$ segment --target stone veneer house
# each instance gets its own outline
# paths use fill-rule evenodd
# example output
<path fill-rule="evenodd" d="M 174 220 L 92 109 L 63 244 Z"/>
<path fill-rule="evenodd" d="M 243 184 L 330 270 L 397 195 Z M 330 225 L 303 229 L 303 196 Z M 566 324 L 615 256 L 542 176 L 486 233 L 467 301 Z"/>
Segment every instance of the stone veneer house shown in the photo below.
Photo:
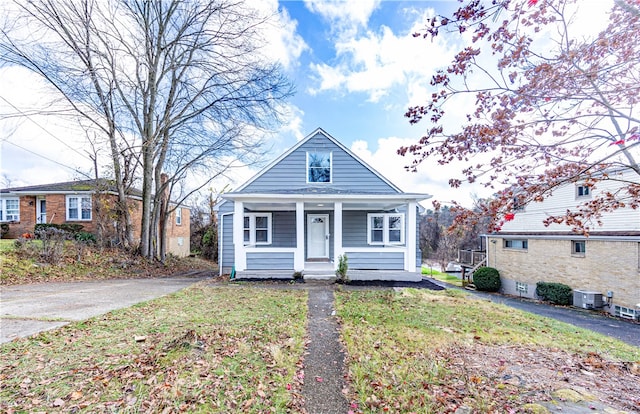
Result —
<path fill-rule="evenodd" d="M 36 223 L 50 223 L 59 224 L 70 223 L 83 225 L 83 231 L 95 233 L 97 222 L 95 207 L 96 189 L 96 180 L 83 180 L 77 181 L 11 188 L 0 189 L 0 222 L 9 224 L 9 232 L 3 237 L 8 238 L 16 238 L 25 233 L 33 233 Z M 187 256 L 190 252 L 190 212 L 188 208 L 180 206 L 172 213 L 167 229 L 167 252 L 179 256 Z M 128 194 L 133 206 L 131 211 L 134 228 L 134 239 L 139 240 L 141 231 L 141 191 L 133 190 Z M 107 180 L 100 180 L 101 195 L 112 201 L 117 200 L 117 193 Z"/>
<path fill-rule="evenodd" d="M 233 192 L 223 194 L 224 201 L 217 207 L 219 229 L 219 264 L 221 273 L 235 272 L 237 278 L 291 278 L 295 272 L 304 272 L 305 278 L 316 277 L 321 278 L 333 276 L 341 255 L 347 255 L 350 279 L 420 281 L 421 255 L 418 242 L 418 202 L 429 195 L 405 193 L 365 163 L 338 141 L 323 130 L 318 128 Z"/>
<path fill-rule="evenodd" d="M 640 319 L 640 210 L 627 207 L 603 214 L 601 226 L 593 225 L 588 237 L 574 233 L 567 226 L 555 224 L 545 227 L 542 220 L 551 215 L 561 215 L 568 209 L 573 209 L 603 191 L 614 191 L 624 184 L 618 181 L 601 181 L 592 189 L 582 184 L 569 184 L 554 191 L 553 195 L 539 203 L 531 203 L 522 210 L 516 212 L 513 220 L 505 223 L 500 232 L 487 235 L 487 255 L 488 265 L 500 271 L 503 293 L 534 298 L 537 281 L 565 283 L 575 290 L 602 294 L 603 308 L 618 316 Z M 637 175 L 620 170 L 621 179 L 637 182 Z"/>

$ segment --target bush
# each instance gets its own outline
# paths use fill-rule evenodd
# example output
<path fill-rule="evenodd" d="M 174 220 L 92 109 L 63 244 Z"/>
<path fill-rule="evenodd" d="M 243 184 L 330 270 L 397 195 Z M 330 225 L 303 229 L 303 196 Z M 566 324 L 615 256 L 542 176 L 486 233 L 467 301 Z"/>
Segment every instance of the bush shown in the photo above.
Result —
<path fill-rule="evenodd" d="M 573 292 L 570 286 L 560 283 L 554 283 L 538 282 L 536 286 L 536 294 L 544 300 L 560 305 L 571 305 L 573 302 Z"/>
<path fill-rule="evenodd" d="M 79 224 L 75 224 L 65 223 L 61 224 L 45 223 L 40 223 L 35 225 L 35 230 L 33 231 L 37 234 L 48 229 L 52 228 L 64 231 L 70 233 L 74 235 L 82 231 L 84 226 Z"/>
<path fill-rule="evenodd" d="M 6 235 L 9 231 L 9 226 L 7 223 L 4 223 L 0 224 L 0 238 L 5 238 Z"/>
<path fill-rule="evenodd" d="M 473 274 L 473 282 L 477 289 L 481 291 L 495 292 L 499 290 L 501 286 L 501 282 L 498 270 L 494 268 L 490 267 L 479 267 Z"/>
<path fill-rule="evenodd" d="M 74 239 L 79 242 L 83 242 L 87 244 L 95 244 L 97 240 L 95 235 L 91 233 L 84 231 L 80 231 L 76 233 L 75 232 Z"/>
<path fill-rule="evenodd" d="M 338 257 L 339 262 L 338 265 L 336 272 L 336 277 L 337 277 L 336 281 L 339 283 L 348 283 L 349 279 L 347 275 L 348 265 L 348 261 L 347 256 L 348 255 L 344 254 Z"/>

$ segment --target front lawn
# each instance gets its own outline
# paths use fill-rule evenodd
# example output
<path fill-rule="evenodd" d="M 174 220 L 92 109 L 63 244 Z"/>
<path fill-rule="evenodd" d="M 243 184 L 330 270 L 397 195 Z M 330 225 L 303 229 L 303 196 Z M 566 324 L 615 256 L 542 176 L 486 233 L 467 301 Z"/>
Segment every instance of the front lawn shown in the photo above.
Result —
<path fill-rule="evenodd" d="M 405 412 L 438 413 L 453 412 L 464 405 L 472 412 L 517 412 L 526 403 L 547 399 L 556 383 L 565 381 L 591 388 L 594 378 L 598 378 L 599 387 L 609 394 L 599 396 L 629 409 L 638 408 L 640 401 L 638 377 L 627 372 L 633 361 L 640 362 L 640 349 L 610 338 L 566 324 L 481 300 L 467 298 L 463 291 L 449 290 L 440 292 L 408 289 L 401 292 L 387 291 L 343 291 L 336 294 L 336 309 L 342 323 L 342 334 L 348 356 L 351 398 L 360 412 Z M 636 384 L 633 390 L 623 388 L 625 383 Z M 636 395 L 635 402 L 628 395 Z"/>
<path fill-rule="evenodd" d="M 306 292 L 265 290 L 238 286 L 209 287 L 201 283 L 173 295 L 38 335 L 30 339 L 21 339 L 0 346 L 0 412 L 7 412 L 147 412 L 259 412 L 297 410 L 301 376 L 296 375 L 303 351 L 306 321 Z"/>

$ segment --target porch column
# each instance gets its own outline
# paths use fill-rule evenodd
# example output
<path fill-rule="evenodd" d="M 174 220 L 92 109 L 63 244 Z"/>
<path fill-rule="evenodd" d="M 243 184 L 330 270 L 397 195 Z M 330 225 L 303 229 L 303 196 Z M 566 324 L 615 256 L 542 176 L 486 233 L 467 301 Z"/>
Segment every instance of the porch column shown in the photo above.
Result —
<path fill-rule="evenodd" d="M 417 202 L 414 201 L 407 203 L 407 225 L 406 250 L 405 259 L 405 270 L 411 272 L 416 272 L 416 239 L 417 237 L 416 224 L 417 226 L 416 217 Z"/>
<path fill-rule="evenodd" d="M 343 254 L 342 236 L 342 206 L 342 202 L 338 201 L 334 203 L 334 232 L 333 230 L 334 238 L 334 268 L 338 269 L 337 268 L 339 262 L 338 257 Z"/>
<path fill-rule="evenodd" d="M 246 253 L 244 243 L 244 209 L 243 202 L 239 201 L 234 201 L 234 208 L 233 231 L 233 237 L 235 261 L 235 271 L 242 271 L 246 270 Z"/>
<path fill-rule="evenodd" d="M 294 271 L 304 271 L 304 246 L 305 242 L 304 237 L 304 201 L 296 201 L 296 250 L 294 254 Z"/>

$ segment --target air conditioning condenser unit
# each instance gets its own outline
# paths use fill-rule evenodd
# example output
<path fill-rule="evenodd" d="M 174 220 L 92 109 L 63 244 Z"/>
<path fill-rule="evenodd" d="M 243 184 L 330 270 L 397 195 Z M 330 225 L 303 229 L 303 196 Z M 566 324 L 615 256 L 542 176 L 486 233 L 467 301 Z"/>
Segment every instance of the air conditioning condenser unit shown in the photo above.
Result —
<path fill-rule="evenodd" d="M 573 305 L 585 309 L 602 309 L 604 304 L 603 299 L 603 294 L 598 292 L 581 290 L 573 290 Z"/>

